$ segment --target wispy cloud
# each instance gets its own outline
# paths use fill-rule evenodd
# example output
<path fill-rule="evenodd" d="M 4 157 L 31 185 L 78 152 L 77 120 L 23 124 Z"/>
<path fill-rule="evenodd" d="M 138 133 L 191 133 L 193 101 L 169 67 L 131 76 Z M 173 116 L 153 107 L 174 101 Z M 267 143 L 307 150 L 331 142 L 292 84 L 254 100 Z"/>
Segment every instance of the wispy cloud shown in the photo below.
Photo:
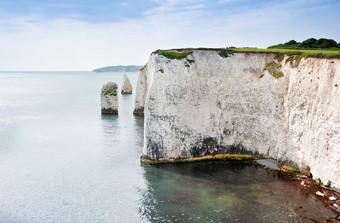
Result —
<path fill-rule="evenodd" d="M 204 5 L 203 4 L 199 4 L 197 5 L 193 5 L 184 7 L 185 10 L 193 10 L 200 9 L 204 8 Z"/>
<path fill-rule="evenodd" d="M 316 5 L 308 5 L 304 2 L 300 1 L 271 2 L 262 7 L 251 8 L 235 14 L 234 9 L 214 11 L 209 9 L 209 2 L 202 0 L 181 2 L 176 0 L 162 1 L 154 0 L 155 6 L 141 12 L 141 18 L 122 18 L 116 21 L 102 22 L 93 22 L 81 20 L 81 16 L 76 15 L 72 18 L 52 18 L 37 14 L 25 16 L 9 15 L 1 14 L 0 25 L 0 50 L 0 70 L 76 70 L 83 69 L 90 70 L 98 67 L 117 64 L 144 64 L 151 51 L 161 48 L 193 47 L 250 46 L 263 47 L 292 39 L 300 40 L 311 37 L 318 37 L 335 38 L 340 36 L 339 17 L 335 9 L 327 8 L 321 9 Z M 332 28 L 326 25 L 332 23 Z"/>
<path fill-rule="evenodd" d="M 188 0 L 184 1 L 180 0 L 150 0 L 157 3 L 161 5 L 172 5 L 170 6 L 179 5 L 186 5 L 195 4 L 205 2 L 207 1 L 201 0 Z"/>
<path fill-rule="evenodd" d="M 235 1 L 236 0 L 219 0 L 218 3 L 221 4 L 227 3 Z"/>

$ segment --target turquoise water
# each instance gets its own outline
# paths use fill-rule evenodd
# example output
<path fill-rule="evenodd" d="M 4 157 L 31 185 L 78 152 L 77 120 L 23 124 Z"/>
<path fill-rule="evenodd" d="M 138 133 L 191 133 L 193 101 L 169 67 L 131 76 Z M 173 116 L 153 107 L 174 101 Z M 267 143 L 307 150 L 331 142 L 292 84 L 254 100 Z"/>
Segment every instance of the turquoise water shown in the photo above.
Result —
<path fill-rule="evenodd" d="M 132 115 L 134 100 L 134 95 L 120 95 L 119 116 L 100 115 L 100 90 L 102 85 L 110 80 L 116 82 L 121 86 L 123 73 L 59 72 L 1 72 L 0 77 L 0 222 L 230 222 L 295 222 L 303 219 L 303 222 L 322 221 L 327 215 L 332 216 L 332 212 L 319 203 L 316 197 L 303 194 L 297 185 L 282 178 L 275 172 L 263 169 L 253 165 L 221 162 L 207 162 L 176 165 L 142 166 L 139 162 L 143 142 L 143 118 Z M 137 73 L 127 73 L 134 87 L 137 80 Z"/>

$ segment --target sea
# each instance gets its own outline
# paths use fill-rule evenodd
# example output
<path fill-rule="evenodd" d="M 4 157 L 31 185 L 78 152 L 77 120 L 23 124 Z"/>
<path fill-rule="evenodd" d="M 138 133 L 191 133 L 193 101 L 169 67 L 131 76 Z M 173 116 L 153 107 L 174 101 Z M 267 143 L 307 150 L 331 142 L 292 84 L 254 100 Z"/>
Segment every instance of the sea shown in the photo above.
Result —
<path fill-rule="evenodd" d="M 119 95 L 119 115 L 102 115 L 100 105 L 100 93 L 102 85 L 110 81 L 116 82 L 121 89 L 123 77 L 123 72 L 102 73 L 80 72 L 0 72 L 0 223 L 7 223 L 62 223 L 87 222 L 92 223 L 171 222 L 320 222 L 335 214 L 323 205 L 317 197 L 305 193 L 300 185 L 277 172 L 251 164 L 220 161 L 216 162 L 202 162 L 181 164 L 141 165 L 140 160 L 143 144 L 144 117 L 133 115 L 134 103 L 138 72 L 128 72 L 127 74 L 133 86 L 133 95 Z"/>

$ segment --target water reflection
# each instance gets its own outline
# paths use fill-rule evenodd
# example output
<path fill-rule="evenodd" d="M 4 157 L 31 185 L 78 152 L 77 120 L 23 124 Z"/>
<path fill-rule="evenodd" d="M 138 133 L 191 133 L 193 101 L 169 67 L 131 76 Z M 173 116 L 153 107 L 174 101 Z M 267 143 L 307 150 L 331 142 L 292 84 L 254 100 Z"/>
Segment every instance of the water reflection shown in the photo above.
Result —
<path fill-rule="evenodd" d="M 102 130 L 105 135 L 109 135 L 116 136 L 119 132 L 119 119 L 117 115 L 103 114 L 101 116 L 101 120 Z"/>
<path fill-rule="evenodd" d="M 142 151 L 143 144 L 144 128 L 144 117 L 142 116 L 134 116 L 134 128 L 136 136 L 135 137 L 135 147 L 138 151 L 140 154 Z"/>
<path fill-rule="evenodd" d="M 143 199 L 139 211 L 142 217 L 150 222 L 232 222 L 236 221 L 245 222 L 294 222 L 303 220 L 304 222 L 323 221 L 327 215 L 332 215 L 331 211 L 327 209 L 320 203 L 316 202 L 314 198 L 302 193 L 296 183 L 283 178 L 276 172 L 267 170 L 251 164 L 216 162 L 202 162 L 197 163 L 169 165 L 149 166 L 144 166 L 145 171 L 144 176 L 148 186 L 143 193 Z"/>

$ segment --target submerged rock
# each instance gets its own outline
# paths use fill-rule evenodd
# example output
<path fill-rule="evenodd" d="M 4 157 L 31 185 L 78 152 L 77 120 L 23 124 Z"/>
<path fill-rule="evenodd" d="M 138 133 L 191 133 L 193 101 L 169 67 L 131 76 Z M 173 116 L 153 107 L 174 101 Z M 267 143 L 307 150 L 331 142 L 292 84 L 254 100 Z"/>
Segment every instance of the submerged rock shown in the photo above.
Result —
<path fill-rule="evenodd" d="M 318 192 L 317 190 L 316 195 L 323 197 L 324 197 L 324 193 L 323 193 L 319 191 Z"/>
<path fill-rule="evenodd" d="M 126 74 L 125 69 L 124 71 L 124 75 L 122 87 L 121 93 L 124 94 L 132 94 L 132 87 L 131 83 Z"/>
<path fill-rule="evenodd" d="M 277 170 L 279 171 L 280 169 L 278 165 L 276 160 L 272 159 L 259 159 L 261 160 L 256 160 L 256 162 L 268 168 L 273 170 Z"/>
<path fill-rule="evenodd" d="M 337 199 L 333 196 L 332 196 L 328 198 L 330 199 L 328 200 L 334 201 Z"/>
<path fill-rule="evenodd" d="M 112 82 L 107 82 L 109 83 L 104 84 L 101 91 L 101 110 L 102 114 L 117 114 L 118 112 L 118 97 L 117 90 L 118 88 L 116 83 Z"/>

